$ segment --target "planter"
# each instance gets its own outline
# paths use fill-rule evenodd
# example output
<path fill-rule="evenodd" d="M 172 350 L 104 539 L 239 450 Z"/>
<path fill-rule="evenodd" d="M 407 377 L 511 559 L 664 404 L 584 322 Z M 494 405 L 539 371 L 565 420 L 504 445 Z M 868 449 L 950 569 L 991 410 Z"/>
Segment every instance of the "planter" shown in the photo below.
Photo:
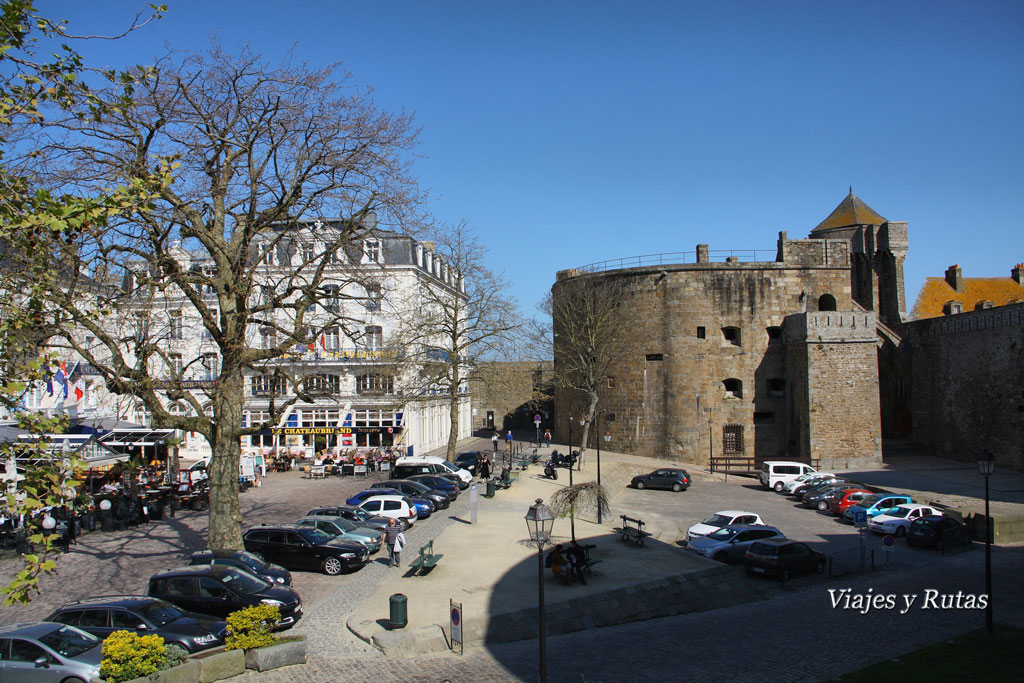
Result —
<path fill-rule="evenodd" d="M 240 650 L 225 650 L 221 648 L 217 648 L 193 656 L 191 660 L 199 663 L 200 667 L 199 683 L 209 683 L 243 674 L 246 668 L 246 661 L 244 653 Z"/>
<path fill-rule="evenodd" d="M 171 683 L 194 683 L 200 680 L 200 664 L 194 660 L 191 659 L 178 666 L 158 672 L 152 676 L 133 679 L 126 683 Z"/>
<path fill-rule="evenodd" d="M 286 666 L 306 663 L 306 643 L 303 637 L 293 640 L 283 640 L 271 646 L 245 651 L 245 664 L 246 668 L 258 671 L 265 671 Z"/>

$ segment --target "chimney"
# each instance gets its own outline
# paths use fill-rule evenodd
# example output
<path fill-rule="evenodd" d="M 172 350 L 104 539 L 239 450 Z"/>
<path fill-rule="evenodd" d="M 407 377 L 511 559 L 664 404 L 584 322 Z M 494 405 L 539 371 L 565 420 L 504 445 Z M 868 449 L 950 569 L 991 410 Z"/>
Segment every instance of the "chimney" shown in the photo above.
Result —
<path fill-rule="evenodd" d="M 697 244 L 697 263 L 709 263 L 709 244 Z"/>
<path fill-rule="evenodd" d="M 1024 285 L 1024 282 L 1022 282 L 1022 271 L 1024 271 L 1024 263 L 1018 263 L 1011 271 L 1011 278 L 1019 285 Z"/>
<path fill-rule="evenodd" d="M 964 283 L 963 284 L 962 268 L 958 265 L 952 265 L 945 272 L 945 280 L 955 291 L 962 292 Z"/>

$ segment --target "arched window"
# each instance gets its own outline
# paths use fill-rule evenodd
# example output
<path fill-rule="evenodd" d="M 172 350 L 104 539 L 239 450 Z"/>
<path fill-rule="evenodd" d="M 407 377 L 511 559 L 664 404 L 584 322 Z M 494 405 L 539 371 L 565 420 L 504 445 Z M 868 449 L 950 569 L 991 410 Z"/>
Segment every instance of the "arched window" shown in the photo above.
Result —
<path fill-rule="evenodd" d="M 818 301 L 818 311 L 837 311 L 837 305 L 835 297 L 830 294 L 823 294 Z"/>
<path fill-rule="evenodd" d="M 742 381 L 735 378 L 728 378 L 723 381 L 726 398 L 742 398 Z"/>

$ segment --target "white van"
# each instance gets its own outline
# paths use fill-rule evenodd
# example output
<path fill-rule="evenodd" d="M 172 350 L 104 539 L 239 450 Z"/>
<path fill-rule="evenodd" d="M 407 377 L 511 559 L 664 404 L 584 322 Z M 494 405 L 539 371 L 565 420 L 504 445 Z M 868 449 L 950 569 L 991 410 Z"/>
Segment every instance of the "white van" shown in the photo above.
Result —
<path fill-rule="evenodd" d="M 778 492 L 782 492 L 786 483 L 794 480 L 807 473 L 815 473 L 816 469 L 807 464 L 793 461 L 764 461 L 759 476 L 759 480 L 764 487 Z"/>
<path fill-rule="evenodd" d="M 436 474 L 451 475 L 457 478 L 460 489 L 466 489 L 472 480 L 473 476 L 469 471 L 460 468 L 438 456 L 415 456 L 413 457 L 403 457 L 396 460 L 394 474 L 395 478 L 405 478 L 414 474 Z M 416 471 L 411 471 L 414 467 Z"/>

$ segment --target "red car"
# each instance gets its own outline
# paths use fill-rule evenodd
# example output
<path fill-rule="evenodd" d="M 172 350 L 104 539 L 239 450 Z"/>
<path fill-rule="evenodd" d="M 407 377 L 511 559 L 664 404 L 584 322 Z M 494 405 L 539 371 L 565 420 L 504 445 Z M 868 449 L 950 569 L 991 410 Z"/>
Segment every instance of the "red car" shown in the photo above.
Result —
<path fill-rule="evenodd" d="M 865 496 L 874 494 L 873 492 L 865 489 L 852 489 L 844 492 L 843 496 L 830 501 L 829 506 L 830 511 L 835 515 L 841 517 L 846 509 L 860 502 Z"/>

